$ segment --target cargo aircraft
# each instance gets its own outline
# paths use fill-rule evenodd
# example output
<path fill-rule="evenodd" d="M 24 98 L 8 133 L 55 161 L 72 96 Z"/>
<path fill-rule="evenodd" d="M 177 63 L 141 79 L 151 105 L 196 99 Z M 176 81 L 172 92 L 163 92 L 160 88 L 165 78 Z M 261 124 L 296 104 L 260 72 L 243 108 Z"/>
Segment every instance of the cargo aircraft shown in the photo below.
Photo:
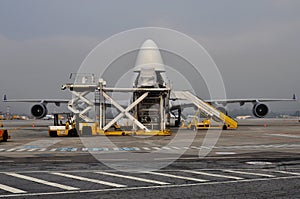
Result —
<path fill-rule="evenodd" d="M 164 88 L 169 86 L 165 68 L 163 60 L 159 49 L 156 43 L 153 40 L 149 39 L 142 44 L 136 59 L 136 62 L 134 70 L 135 80 L 133 86 L 137 88 Z M 265 117 L 269 113 L 269 109 L 265 102 L 286 101 L 297 101 L 295 93 L 291 99 L 254 98 L 242 99 L 227 99 L 207 100 L 203 100 L 210 104 L 219 110 L 226 114 L 226 104 L 237 103 L 242 106 L 246 103 L 252 103 L 253 105 L 252 112 L 255 117 L 261 118 Z M 8 99 L 6 95 L 4 95 L 3 102 L 22 102 L 35 103 L 31 109 L 31 113 L 34 117 L 38 119 L 42 118 L 46 116 L 48 112 L 47 108 L 47 104 L 53 103 L 57 106 L 68 103 L 71 99 Z M 183 104 L 175 106 L 170 105 L 169 111 L 170 110 L 182 109 L 186 107 L 191 107 L 192 103 L 183 103 Z M 170 100 L 180 100 L 173 96 L 171 90 Z"/>

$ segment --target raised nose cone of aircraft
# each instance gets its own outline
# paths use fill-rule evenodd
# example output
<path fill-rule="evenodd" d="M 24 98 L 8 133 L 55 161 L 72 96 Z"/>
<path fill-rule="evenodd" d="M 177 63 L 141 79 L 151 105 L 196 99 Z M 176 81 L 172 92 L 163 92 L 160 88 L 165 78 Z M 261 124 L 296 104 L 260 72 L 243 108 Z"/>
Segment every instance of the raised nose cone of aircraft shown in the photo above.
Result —
<path fill-rule="evenodd" d="M 155 71 L 161 72 L 165 72 L 165 69 L 161 54 L 158 47 L 154 41 L 150 39 L 147 39 L 142 45 L 139 50 L 136 60 L 134 71 L 137 72 L 141 71 L 141 68 L 145 66 L 153 68 L 151 67 L 153 67 Z"/>

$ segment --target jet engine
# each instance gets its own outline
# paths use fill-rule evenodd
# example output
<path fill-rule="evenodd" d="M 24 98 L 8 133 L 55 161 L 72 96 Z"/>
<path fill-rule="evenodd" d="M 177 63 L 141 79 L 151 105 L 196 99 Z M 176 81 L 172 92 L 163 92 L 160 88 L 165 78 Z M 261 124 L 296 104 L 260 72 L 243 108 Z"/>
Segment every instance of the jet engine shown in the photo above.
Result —
<path fill-rule="evenodd" d="M 215 108 L 226 115 L 228 115 L 227 109 L 223 106 L 218 106 Z"/>
<path fill-rule="evenodd" d="M 267 115 L 269 110 L 268 106 L 264 104 L 259 103 L 255 103 L 257 104 L 254 104 L 253 108 L 252 112 L 253 110 L 253 115 L 256 117 L 261 118 Z"/>
<path fill-rule="evenodd" d="M 42 118 L 46 116 L 48 111 L 45 104 L 37 104 L 33 106 L 32 106 L 31 110 L 31 114 L 38 119 Z"/>

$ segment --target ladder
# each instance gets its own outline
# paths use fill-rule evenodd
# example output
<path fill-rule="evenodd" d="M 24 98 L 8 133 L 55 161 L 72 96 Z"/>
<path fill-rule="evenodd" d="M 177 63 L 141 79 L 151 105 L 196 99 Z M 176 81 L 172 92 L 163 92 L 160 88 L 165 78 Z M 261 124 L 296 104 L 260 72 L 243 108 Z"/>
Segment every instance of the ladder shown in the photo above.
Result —
<path fill-rule="evenodd" d="M 219 122 L 223 122 L 224 126 L 223 127 L 223 129 L 231 128 L 229 129 L 236 129 L 238 126 L 237 122 L 233 119 L 225 114 L 218 110 L 214 107 L 191 93 L 192 92 L 186 91 L 174 91 L 174 93 L 179 99 L 183 99 L 187 100 L 191 102 L 207 115 L 209 117 L 210 117 Z"/>

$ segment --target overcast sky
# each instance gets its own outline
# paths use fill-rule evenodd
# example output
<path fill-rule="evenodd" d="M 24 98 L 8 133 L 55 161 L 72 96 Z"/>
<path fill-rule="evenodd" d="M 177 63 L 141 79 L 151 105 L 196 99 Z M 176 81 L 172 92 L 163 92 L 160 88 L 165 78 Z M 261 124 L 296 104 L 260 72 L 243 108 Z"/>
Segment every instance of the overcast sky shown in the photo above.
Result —
<path fill-rule="evenodd" d="M 203 45 L 212 57 L 221 72 L 226 88 L 228 98 L 251 98 L 255 97 L 272 98 L 290 98 L 294 92 L 300 97 L 300 0 L 264 0 L 242 1 L 232 0 L 191 1 L 161 0 L 144 1 L 138 0 L 134 1 L 58 0 L 1 0 L 0 8 L 0 95 L 7 94 L 9 98 L 63 98 L 70 97 L 67 91 L 61 91 L 60 86 L 68 81 L 69 74 L 77 70 L 88 53 L 99 43 L 112 35 L 129 29 L 148 26 L 153 26 L 169 28 L 182 32 L 190 36 Z M 300 103 L 286 103 L 269 103 L 271 109 L 275 111 L 294 111 L 300 109 Z M 12 112 L 29 113 L 31 105 L 27 104 L 23 105 L 9 104 Z M 0 102 L 0 111 L 5 112 L 7 104 Z"/>

